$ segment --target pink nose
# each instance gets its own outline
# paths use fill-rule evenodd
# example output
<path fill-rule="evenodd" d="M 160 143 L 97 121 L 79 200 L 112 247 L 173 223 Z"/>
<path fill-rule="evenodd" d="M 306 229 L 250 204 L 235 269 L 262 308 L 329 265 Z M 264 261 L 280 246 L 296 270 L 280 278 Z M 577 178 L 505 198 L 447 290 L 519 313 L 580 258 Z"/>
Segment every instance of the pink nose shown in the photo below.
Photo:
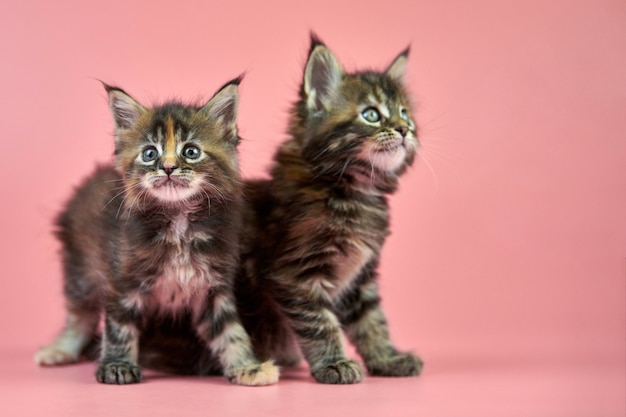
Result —
<path fill-rule="evenodd" d="M 407 126 L 402 125 L 396 127 L 395 130 L 400 133 L 403 138 L 408 134 L 408 130 L 409 130 Z"/>
<path fill-rule="evenodd" d="M 173 161 L 165 161 L 161 164 L 160 168 L 169 176 L 173 173 L 173 171 L 179 166 Z"/>

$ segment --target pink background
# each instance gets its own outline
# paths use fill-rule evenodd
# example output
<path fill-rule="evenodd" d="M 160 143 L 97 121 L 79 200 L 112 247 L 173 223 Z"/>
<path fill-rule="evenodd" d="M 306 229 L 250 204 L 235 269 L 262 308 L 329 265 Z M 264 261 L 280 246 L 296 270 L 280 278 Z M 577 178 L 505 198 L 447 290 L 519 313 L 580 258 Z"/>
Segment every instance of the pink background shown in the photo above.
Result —
<path fill-rule="evenodd" d="M 3 279 L 0 294 L 0 414 L 5 415 L 109 415 L 116 406 L 135 415 L 266 415 L 334 415 L 359 412 L 360 416 L 626 416 L 626 2 L 617 0 L 571 1 L 272 1 L 242 3 L 233 1 L 25 1 L 0 4 L 0 106 L 2 117 L 2 160 L 0 220 Z M 309 29 L 315 30 L 348 68 L 382 68 L 410 42 L 411 50 L 408 80 L 418 106 L 417 116 L 422 128 L 423 155 L 402 182 L 400 191 L 392 198 L 393 233 L 384 250 L 381 274 L 382 292 L 394 339 L 400 347 L 416 349 L 427 362 L 421 378 L 397 379 L 369 378 L 359 386 L 331 387 L 313 384 L 305 369 L 286 371 L 280 385 L 256 390 L 230 386 L 222 379 L 155 377 L 133 387 L 108 387 L 95 383 L 92 364 L 40 370 L 31 361 L 34 351 L 58 332 L 63 318 L 60 266 L 51 232 L 51 221 L 76 184 L 99 162 L 108 161 L 112 151 L 112 126 L 103 89 L 96 78 L 119 85 L 146 104 L 169 98 L 208 98 L 223 82 L 245 71 L 240 110 L 242 173 L 247 177 L 263 175 L 277 144 L 285 138 L 287 111 L 295 96 L 307 50 Z"/>

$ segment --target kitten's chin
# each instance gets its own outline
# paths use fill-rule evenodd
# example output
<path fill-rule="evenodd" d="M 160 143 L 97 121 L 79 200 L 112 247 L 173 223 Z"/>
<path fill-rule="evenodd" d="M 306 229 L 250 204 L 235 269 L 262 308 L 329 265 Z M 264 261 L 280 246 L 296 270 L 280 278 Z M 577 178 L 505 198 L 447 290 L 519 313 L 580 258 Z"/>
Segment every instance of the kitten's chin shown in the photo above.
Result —
<path fill-rule="evenodd" d="M 370 163 L 374 167 L 384 172 L 393 173 L 399 169 L 404 164 L 407 157 L 407 150 L 401 140 L 397 143 L 377 144 L 371 143 L 364 147 L 360 155 L 362 159 Z"/>
<path fill-rule="evenodd" d="M 198 193 L 197 187 L 195 187 L 188 181 L 174 177 L 169 178 L 165 177 L 164 178 L 160 178 L 152 183 L 147 185 L 148 192 L 159 201 L 171 203 L 181 202 L 190 199 Z"/>
<path fill-rule="evenodd" d="M 164 202 L 173 203 L 185 201 L 190 199 L 197 194 L 197 190 L 195 188 L 187 187 L 173 186 L 163 186 L 156 188 L 151 188 L 149 191 L 152 196 L 159 200 Z"/>

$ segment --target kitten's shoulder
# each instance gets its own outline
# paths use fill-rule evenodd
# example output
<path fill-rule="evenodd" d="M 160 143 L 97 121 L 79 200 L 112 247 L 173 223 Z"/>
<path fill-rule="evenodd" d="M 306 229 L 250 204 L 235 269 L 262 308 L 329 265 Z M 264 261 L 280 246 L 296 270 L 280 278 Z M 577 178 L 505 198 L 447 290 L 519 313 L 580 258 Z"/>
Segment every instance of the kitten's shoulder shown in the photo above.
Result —
<path fill-rule="evenodd" d="M 120 204 L 114 200 L 121 197 L 120 191 L 123 185 L 121 175 L 110 165 L 98 165 L 95 170 L 76 187 L 74 193 L 68 202 L 57 220 L 57 224 L 62 224 L 67 222 L 69 218 L 75 218 L 75 220 L 87 216 L 88 219 L 93 219 L 96 214 L 99 214 L 109 207 L 114 207 L 116 211 Z"/>
<path fill-rule="evenodd" d="M 82 199 L 106 194 L 109 195 L 111 191 L 117 189 L 121 190 L 122 185 L 122 176 L 110 165 L 98 165 L 92 173 L 87 177 L 83 181 L 75 190 L 75 195 L 74 199 Z"/>
<path fill-rule="evenodd" d="M 115 181 L 122 182 L 122 177 L 114 168 L 111 164 L 98 164 L 92 173 L 92 174 L 87 177 L 85 181 L 93 184 L 91 185 L 106 184 L 109 182 Z M 120 184 L 116 185 L 119 186 Z"/>

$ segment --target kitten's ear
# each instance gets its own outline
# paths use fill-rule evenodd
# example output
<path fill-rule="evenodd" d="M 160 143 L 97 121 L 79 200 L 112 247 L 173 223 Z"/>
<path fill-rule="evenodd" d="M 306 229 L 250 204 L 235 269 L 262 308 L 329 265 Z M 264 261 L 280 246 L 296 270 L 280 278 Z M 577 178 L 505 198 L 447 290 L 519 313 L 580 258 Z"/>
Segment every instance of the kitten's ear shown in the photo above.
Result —
<path fill-rule="evenodd" d="M 228 82 L 222 87 L 218 91 L 200 110 L 208 117 L 216 121 L 221 130 L 223 135 L 228 136 L 229 133 L 236 137 L 237 128 L 236 127 L 239 96 L 238 91 L 238 87 L 242 80 L 243 75 Z"/>
<path fill-rule="evenodd" d="M 315 111 L 328 110 L 332 101 L 339 89 L 341 81 L 344 71 L 340 64 L 331 51 L 313 34 L 311 34 L 311 47 L 307 61 L 304 74 L 303 91 L 306 97 L 307 107 Z"/>
<path fill-rule="evenodd" d="M 108 94 L 109 105 L 115 124 L 116 130 L 124 130 L 132 128 L 139 117 L 147 111 L 141 104 L 136 101 L 122 89 L 102 83 Z"/>
<path fill-rule="evenodd" d="M 408 61 L 408 57 L 410 49 L 408 46 L 404 51 L 399 54 L 390 65 L 386 71 L 386 75 L 398 81 L 403 82 L 406 71 Z"/>

